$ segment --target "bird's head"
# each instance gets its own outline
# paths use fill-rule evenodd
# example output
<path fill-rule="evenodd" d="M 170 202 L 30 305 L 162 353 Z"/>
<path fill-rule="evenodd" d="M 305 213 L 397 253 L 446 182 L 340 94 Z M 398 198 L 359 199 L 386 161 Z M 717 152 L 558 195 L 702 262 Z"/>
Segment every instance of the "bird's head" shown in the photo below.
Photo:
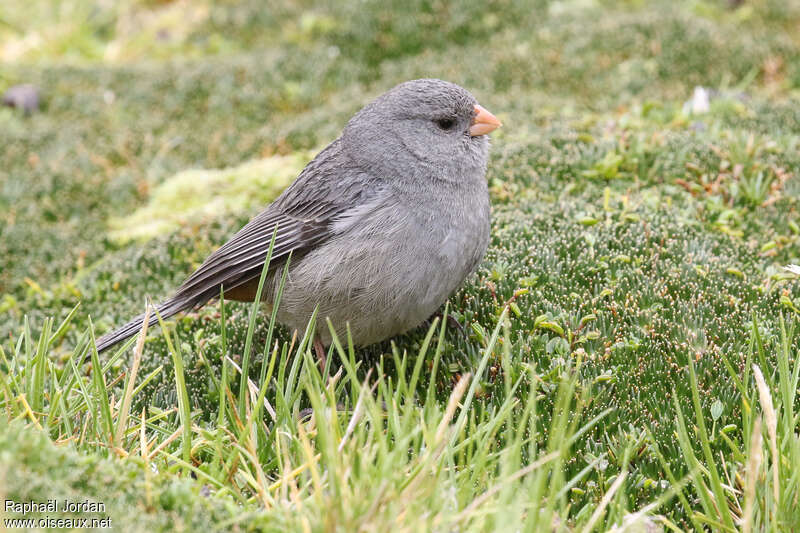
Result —
<path fill-rule="evenodd" d="M 466 173 L 485 170 L 488 157 L 488 134 L 502 124 L 497 118 L 479 104 L 469 92 L 455 84 L 435 79 L 421 79 L 402 83 L 379 97 L 356 114 L 346 126 L 342 138 L 348 154 L 361 164 L 379 172 L 383 172 L 398 178 L 408 177 L 409 169 L 424 176 L 432 175 L 449 181 L 458 180 Z"/>

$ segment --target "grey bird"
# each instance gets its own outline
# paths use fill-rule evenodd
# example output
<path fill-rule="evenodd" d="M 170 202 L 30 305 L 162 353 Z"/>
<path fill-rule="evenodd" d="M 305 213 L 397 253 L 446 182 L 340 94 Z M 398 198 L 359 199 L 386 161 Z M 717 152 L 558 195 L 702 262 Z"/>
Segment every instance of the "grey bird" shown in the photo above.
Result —
<path fill-rule="evenodd" d="M 38 88 L 31 84 L 23 84 L 10 87 L 2 96 L 2 101 L 3 105 L 14 108 L 22 109 L 27 114 L 31 114 L 39 109 L 40 101 L 40 92 Z"/>
<path fill-rule="evenodd" d="M 329 318 L 339 336 L 345 334 L 348 322 L 355 345 L 369 345 L 410 330 L 429 318 L 477 267 L 487 248 L 490 231 L 490 205 L 486 178 L 489 144 L 487 135 L 502 123 L 460 86 L 434 78 L 404 82 L 377 98 L 354 115 L 339 137 L 319 153 L 281 195 L 210 256 L 182 283 L 173 296 L 156 307 L 163 318 L 203 305 L 223 292 L 226 299 L 253 302 L 273 234 L 276 240 L 261 300 L 272 310 L 284 266 L 291 253 L 287 277 L 276 318 L 287 327 L 303 332 L 316 307 L 319 319 Z M 102 351 L 141 330 L 143 314 L 97 340 L 97 349 Z M 332 342 L 328 327 L 317 327 L 316 352 Z M 154 313 L 149 318 L 150 326 L 158 321 Z"/>

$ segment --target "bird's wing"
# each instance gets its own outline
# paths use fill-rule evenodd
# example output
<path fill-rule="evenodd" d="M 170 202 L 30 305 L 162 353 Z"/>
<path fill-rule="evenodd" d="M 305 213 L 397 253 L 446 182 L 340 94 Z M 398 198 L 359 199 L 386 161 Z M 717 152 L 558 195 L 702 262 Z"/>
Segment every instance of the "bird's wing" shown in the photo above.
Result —
<path fill-rule="evenodd" d="M 221 286 L 225 289 L 233 289 L 260 276 L 274 231 L 278 227 L 270 269 L 274 269 L 284 264 L 290 252 L 302 253 L 328 237 L 327 225 L 324 220 L 317 221 L 294 217 L 269 207 L 265 212 L 257 216 L 224 245 L 208 257 L 204 262 L 178 289 L 173 296 L 158 305 L 157 310 L 162 319 L 205 303 L 219 295 Z M 146 315 L 142 314 L 98 339 L 96 344 L 98 351 L 104 351 L 118 342 L 137 333 L 142 327 Z M 158 321 L 157 313 L 151 313 L 148 323 L 151 327 Z"/>
<path fill-rule="evenodd" d="M 364 186 L 369 180 L 351 179 L 358 173 L 355 169 L 349 168 L 340 148 L 339 141 L 334 141 L 309 164 L 291 186 L 269 207 L 254 218 L 221 247 L 209 256 L 204 262 L 177 290 L 174 298 L 192 302 L 191 306 L 203 303 L 219 295 L 219 286 L 232 289 L 259 277 L 274 233 L 275 242 L 270 264 L 270 271 L 282 267 L 290 253 L 295 259 L 311 250 L 335 234 L 334 222 L 372 199 L 377 193 L 374 187 Z"/>
<path fill-rule="evenodd" d="M 230 240 L 208 257 L 196 271 L 183 282 L 176 292 L 175 297 L 182 297 L 202 303 L 218 295 L 220 286 L 231 289 L 250 281 L 260 275 L 274 232 L 275 242 L 270 264 L 271 270 L 283 265 L 291 252 L 296 256 L 306 252 L 329 236 L 328 225 L 325 220 L 309 220 L 299 219 L 281 212 L 273 213 L 268 211 L 252 220 Z"/>
<path fill-rule="evenodd" d="M 363 175 L 341 151 L 341 140 L 332 143 L 312 160 L 293 183 L 264 211 L 255 217 L 227 242 L 207 258 L 198 269 L 185 280 L 172 297 L 161 303 L 157 309 L 161 317 L 166 318 L 204 303 L 220 295 L 220 288 L 233 289 L 260 277 L 273 235 L 276 237 L 269 270 L 275 270 L 283 266 L 291 253 L 294 259 L 308 252 L 337 233 L 337 221 L 367 213 L 366 206 L 379 204 L 383 188 L 373 179 L 364 179 Z M 97 349 L 101 351 L 138 332 L 142 326 L 145 315 L 141 315 L 97 340 Z M 153 313 L 148 321 L 151 326 L 158 320 Z"/>

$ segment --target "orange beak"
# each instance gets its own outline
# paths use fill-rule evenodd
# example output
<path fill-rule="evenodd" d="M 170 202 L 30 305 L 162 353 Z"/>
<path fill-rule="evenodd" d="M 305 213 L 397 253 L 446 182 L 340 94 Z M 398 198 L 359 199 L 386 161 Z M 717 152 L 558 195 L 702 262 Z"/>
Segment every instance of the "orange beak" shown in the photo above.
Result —
<path fill-rule="evenodd" d="M 500 121 L 490 112 L 486 109 L 479 105 L 475 105 L 474 108 L 476 114 L 469 130 L 470 135 L 474 137 L 475 136 L 486 135 L 502 125 Z"/>

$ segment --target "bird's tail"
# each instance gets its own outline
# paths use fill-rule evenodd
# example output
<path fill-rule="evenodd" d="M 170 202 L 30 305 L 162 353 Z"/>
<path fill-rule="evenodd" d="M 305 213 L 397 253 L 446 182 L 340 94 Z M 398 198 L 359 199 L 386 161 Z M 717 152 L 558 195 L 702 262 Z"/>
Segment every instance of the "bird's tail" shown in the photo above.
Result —
<path fill-rule="evenodd" d="M 104 335 L 97 340 L 96 344 L 98 352 L 102 352 L 116 344 L 138 333 L 141 329 L 144 321 L 145 315 L 141 314 L 128 322 L 124 325 Z M 147 326 L 152 326 L 158 322 L 158 314 L 163 319 L 170 317 L 182 311 L 188 310 L 194 306 L 195 302 L 186 298 L 174 297 L 162 303 L 157 306 L 157 312 L 151 311 Z"/>

